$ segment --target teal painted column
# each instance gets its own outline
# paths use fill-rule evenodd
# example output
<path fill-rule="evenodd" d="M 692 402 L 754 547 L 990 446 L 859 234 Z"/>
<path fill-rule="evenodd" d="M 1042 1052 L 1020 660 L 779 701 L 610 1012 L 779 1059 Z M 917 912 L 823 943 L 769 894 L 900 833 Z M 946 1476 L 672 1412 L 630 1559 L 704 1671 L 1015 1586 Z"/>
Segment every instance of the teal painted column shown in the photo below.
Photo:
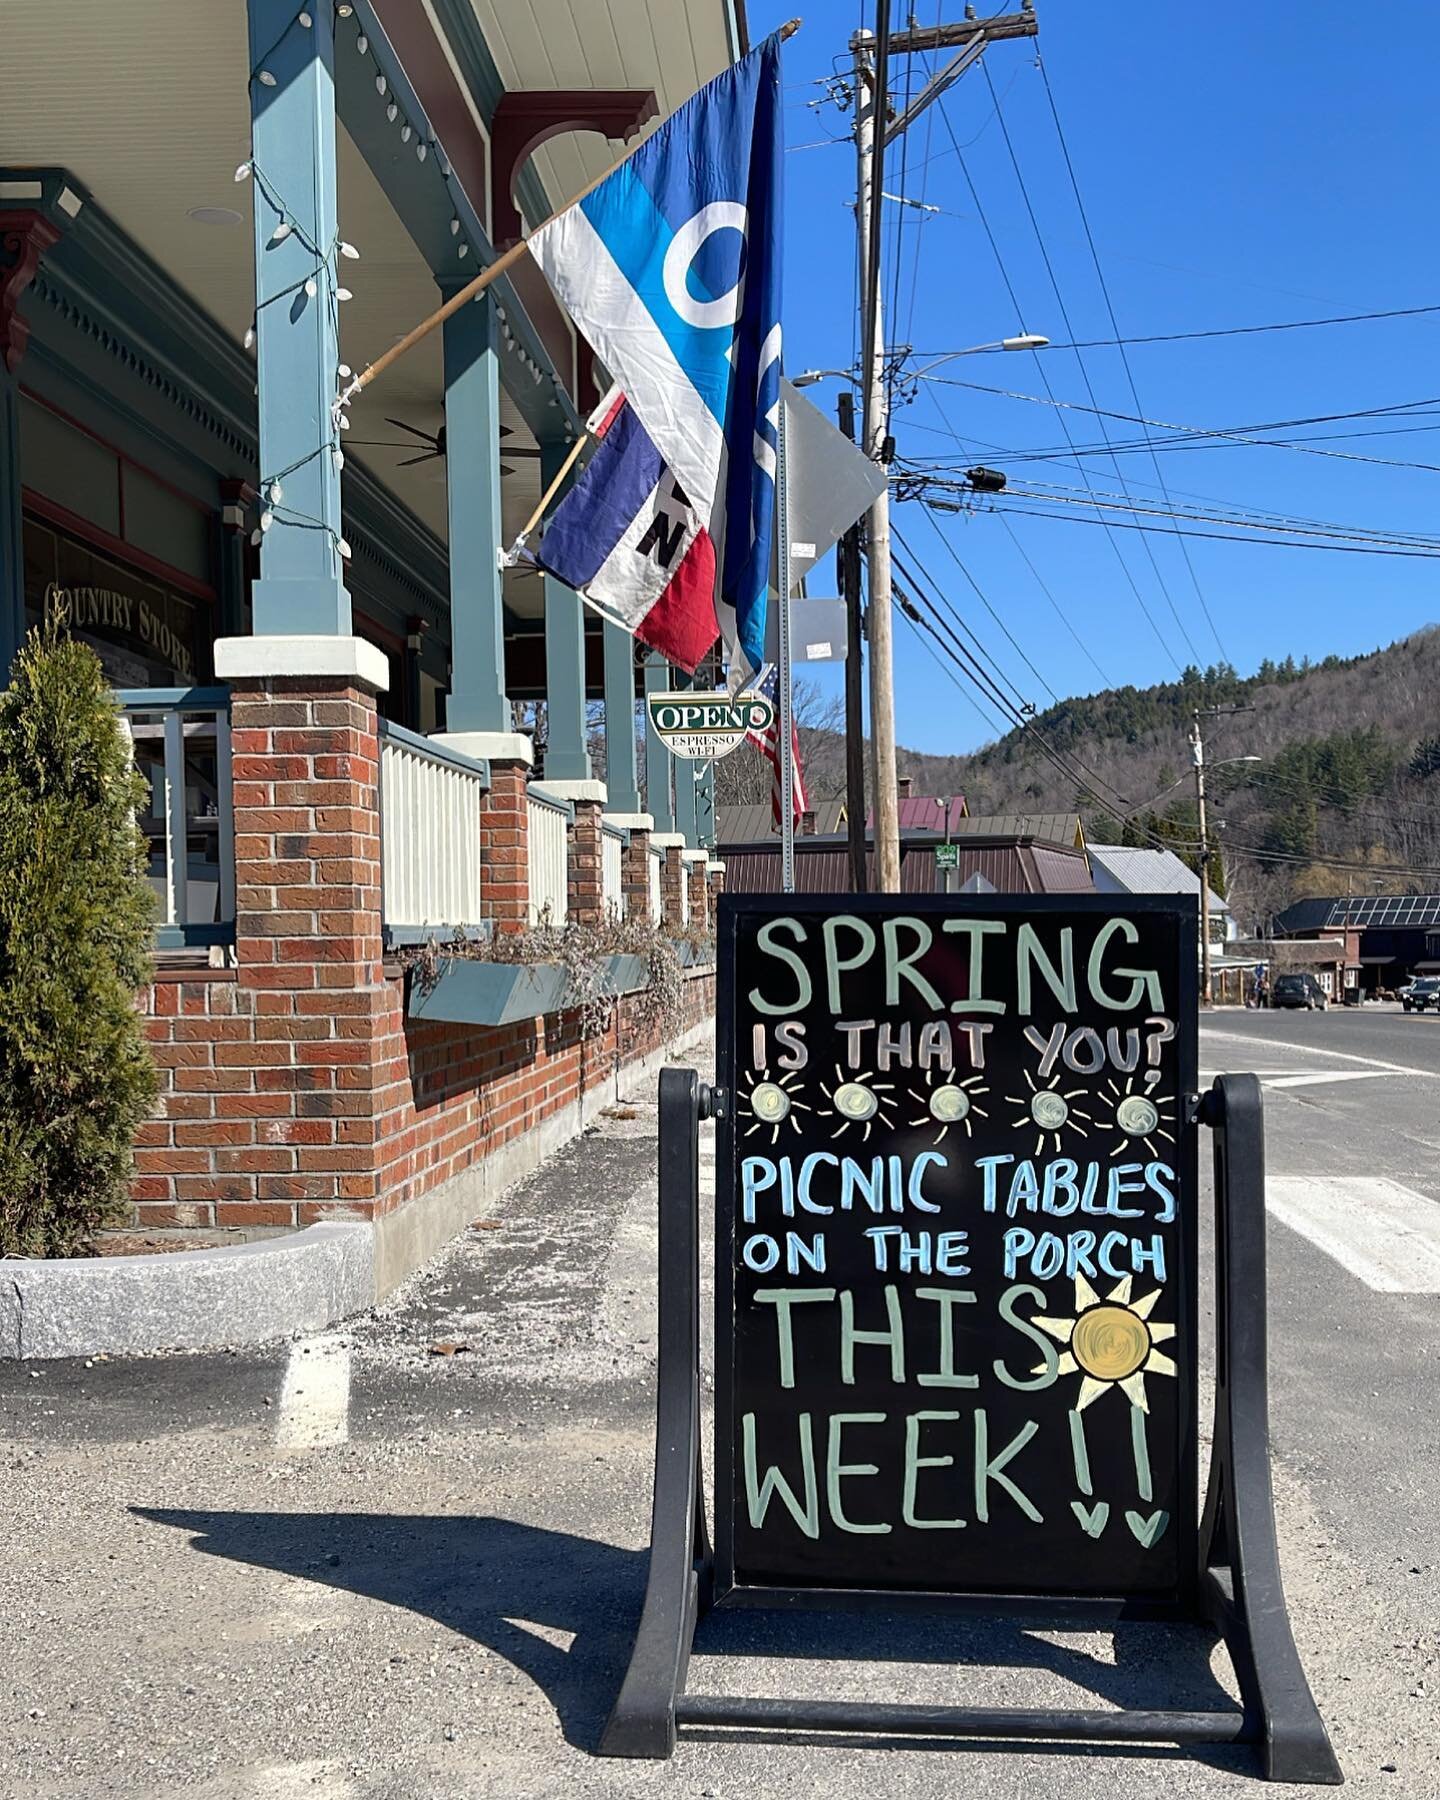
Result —
<path fill-rule="evenodd" d="M 4 355 L 0 352 L 0 688 L 7 684 L 11 667 L 25 637 L 23 534 L 18 393 L 18 378 L 6 368 Z"/>
<path fill-rule="evenodd" d="M 656 833 L 667 834 L 678 830 L 671 794 L 671 767 L 674 760 L 653 729 L 647 707 L 645 718 L 646 769 L 647 785 L 646 810 L 654 819 Z M 644 690 L 646 695 L 669 691 L 669 665 L 657 653 L 647 657 L 644 670 Z"/>
<path fill-rule="evenodd" d="M 639 791 L 635 721 L 634 638 L 620 627 L 606 621 L 603 627 L 607 810 L 617 814 L 637 814 L 642 811 Z"/>
<path fill-rule="evenodd" d="M 509 732 L 513 727 L 505 687 L 502 575 L 498 563 L 502 537 L 499 455 L 500 423 L 498 327 L 487 295 L 452 315 L 443 325 L 448 498 L 452 679 L 446 715 L 446 733 Z M 440 282 L 446 299 L 463 282 Z"/>
<path fill-rule="evenodd" d="M 543 775 L 547 781 L 589 780 L 593 777 L 586 732 L 585 640 L 583 601 L 569 588 L 548 575 L 543 578 L 547 707 L 547 737 Z M 542 492 L 556 476 L 571 447 L 563 442 L 541 444 L 540 469 Z"/>
<path fill-rule="evenodd" d="M 255 635 L 350 635 L 350 601 L 342 580 L 340 481 L 332 407 L 338 394 L 338 287 L 345 285 L 337 246 L 336 147 L 333 71 L 333 8 L 319 4 L 306 12 L 307 29 L 293 0 L 248 0 L 256 286 L 256 344 L 262 501 L 270 515 L 263 541 L 260 576 L 252 592 Z"/>
<path fill-rule="evenodd" d="M 713 850 L 716 840 L 715 815 L 715 768 L 713 761 L 697 766 L 696 782 L 697 845 Z"/>

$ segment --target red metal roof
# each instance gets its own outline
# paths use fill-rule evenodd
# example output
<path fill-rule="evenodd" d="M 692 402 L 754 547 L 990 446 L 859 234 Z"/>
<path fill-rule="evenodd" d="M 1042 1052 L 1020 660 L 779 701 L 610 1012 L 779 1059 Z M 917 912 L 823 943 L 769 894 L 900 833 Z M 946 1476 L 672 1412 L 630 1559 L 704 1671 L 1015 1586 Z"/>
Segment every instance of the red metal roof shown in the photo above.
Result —
<path fill-rule="evenodd" d="M 1048 893 L 1093 892 L 1093 885 L 1085 857 L 1050 847 L 1025 844 L 960 844 L 954 884 L 960 886 L 977 872 L 999 892 Z M 844 844 L 796 842 L 796 891 L 810 894 L 849 892 L 848 857 Z M 778 843 L 725 849 L 725 885 L 728 892 L 781 893 L 781 862 Z M 920 893 L 945 891 L 944 875 L 937 871 L 933 844 L 903 846 L 901 868 L 902 891 Z M 867 861 L 872 891 L 874 884 L 874 855 Z"/>

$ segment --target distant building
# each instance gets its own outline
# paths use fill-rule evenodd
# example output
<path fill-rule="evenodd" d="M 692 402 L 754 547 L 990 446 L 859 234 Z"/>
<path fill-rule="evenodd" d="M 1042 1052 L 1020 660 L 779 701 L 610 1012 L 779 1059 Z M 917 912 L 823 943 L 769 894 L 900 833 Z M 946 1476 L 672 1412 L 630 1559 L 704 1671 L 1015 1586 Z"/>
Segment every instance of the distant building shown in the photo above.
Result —
<path fill-rule="evenodd" d="M 1089 852 L 1097 891 L 1139 894 L 1200 894 L 1200 877 L 1169 849 L 1090 844 Z M 1236 937 L 1238 929 L 1227 901 L 1209 889 L 1208 912 L 1212 944 L 1223 944 Z"/>
<path fill-rule="evenodd" d="M 1392 989 L 1412 975 L 1440 973 L 1440 893 L 1420 894 L 1386 894 L 1309 899 L 1296 902 L 1277 916 L 1272 927 L 1277 939 L 1312 940 L 1340 935 L 1349 941 L 1347 964 L 1350 984 L 1359 986 L 1362 995 Z"/>

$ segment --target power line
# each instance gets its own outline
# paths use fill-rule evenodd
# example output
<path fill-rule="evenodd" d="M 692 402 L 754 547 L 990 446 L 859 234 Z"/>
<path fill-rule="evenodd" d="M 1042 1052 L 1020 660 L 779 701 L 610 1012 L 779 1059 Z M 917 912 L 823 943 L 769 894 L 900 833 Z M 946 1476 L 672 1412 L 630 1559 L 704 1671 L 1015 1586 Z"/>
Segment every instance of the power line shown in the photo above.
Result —
<path fill-rule="evenodd" d="M 1051 350 L 1104 348 L 1211 339 L 1283 332 L 1348 324 L 1440 314 L 1440 304 L 1413 307 L 1390 309 L 1264 324 L 1129 336 L 1050 345 Z"/>
<path fill-rule="evenodd" d="M 1143 410 L 1127 351 L 1120 341 L 1120 328 L 1095 242 L 1043 58 L 1036 58 L 1056 133 L 1109 319 L 1116 336 L 1122 364 L 1137 413 Z M 1223 660 L 1229 660 L 1194 567 L 1186 542 L 1177 529 L 1175 534 L 1196 597 Z M 1167 502 L 1169 497 L 1161 467 L 1152 447 L 1151 462 Z"/>
<path fill-rule="evenodd" d="M 1075 334 L 1038 221 L 998 97 L 990 83 L 991 96 L 996 105 L 996 115 L 1009 158 L 1055 299 L 1067 332 L 1074 338 Z M 1176 606 L 1147 536 L 1142 542 L 1147 559 L 1181 637 L 1196 663 L 1201 659 Z M 1094 405 L 1098 405 L 1083 355 L 1077 351 L 1075 357 L 1086 391 Z M 1123 489 L 1126 480 L 1117 460 L 1113 460 L 1115 474 Z M 1102 419 L 1101 432 L 1108 439 L 1108 433 Z M 1037 356 L 1037 367 L 1043 371 L 1043 360 Z"/>

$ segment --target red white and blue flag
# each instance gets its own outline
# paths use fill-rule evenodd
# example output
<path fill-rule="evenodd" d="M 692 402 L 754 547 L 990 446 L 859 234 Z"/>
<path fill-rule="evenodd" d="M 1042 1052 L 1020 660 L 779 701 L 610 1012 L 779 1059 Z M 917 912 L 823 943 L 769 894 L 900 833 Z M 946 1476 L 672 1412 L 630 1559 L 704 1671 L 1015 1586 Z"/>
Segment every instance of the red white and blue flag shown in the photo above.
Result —
<path fill-rule="evenodd" d="M 772 775 L 771 797 L 772 819 L 777 828 L 782 824 L 783 812 L 777 667 L 772 664 L 764 671 L 757 691 L 772 702 L 771 722 L 762 730 L 747 729 L 746 741 L 758 749 L 771 765 Z M 792 716 L 791 729 L 792 757 L 792 823 L 798 826 L 808 808 L 798 736 Z"/>
<path fill-rule="evenodd" d="M 529 247 L 559 299 L 625 396 L 609 417 L 590 466 L 550 519 L 539 556 L 542 566 L 688 670 L 722 633 L 729 653 L 732 692 L 754 678 L 761 668 L 773 532 L 779 430 L 782 110 L 779 39 L 776 34 L 697 93 L 596 188 L 530 235 Z"/>

